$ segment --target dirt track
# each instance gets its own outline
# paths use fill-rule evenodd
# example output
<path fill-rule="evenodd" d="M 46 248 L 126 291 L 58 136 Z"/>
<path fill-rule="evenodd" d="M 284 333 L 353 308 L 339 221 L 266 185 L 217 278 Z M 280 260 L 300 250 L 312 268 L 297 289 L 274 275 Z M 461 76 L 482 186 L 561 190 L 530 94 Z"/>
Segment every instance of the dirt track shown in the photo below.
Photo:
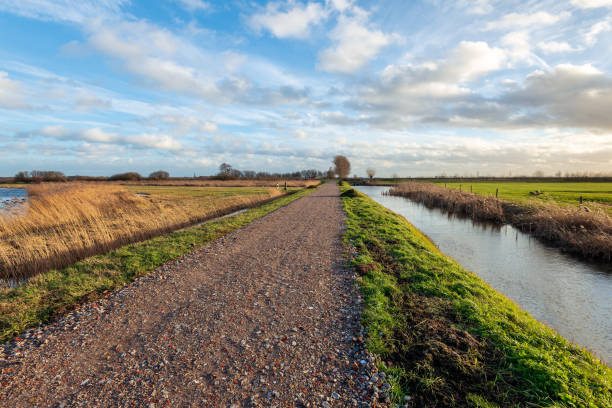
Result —
<path fill-rule="evenodd" d="M 0 407 L 48 406 L 57 407 L 80 406 L 191 406 L 230 407 L 253 406 L 371 406 L 376 387 L 371 385 L 372 371 L 359 337 L 358 300 L 352 273 L 342 267 L 344 259 L 341 237 L 344 218 L 337 186 L 329 183 L 313 193 L 219 240 L 159 269 L 103 300 L 83 307 L 47 328 L 30 331 L 26 339 L 12 343 L 0 351 Z"/>

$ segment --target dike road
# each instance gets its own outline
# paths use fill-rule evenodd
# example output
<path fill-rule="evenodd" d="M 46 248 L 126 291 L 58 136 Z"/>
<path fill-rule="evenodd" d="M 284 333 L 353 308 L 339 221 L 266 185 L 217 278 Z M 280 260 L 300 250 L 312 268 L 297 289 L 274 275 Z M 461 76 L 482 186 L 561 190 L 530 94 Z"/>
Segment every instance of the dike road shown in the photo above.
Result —
<path fill-rule="evenodd" d="M 345 218 L 336 184 L 328 183 L 310 194 L 214 242 L 163 266 L 99 301 L 83 305 L 59 320 L 44 327 L 30 330 L 7 345 L 0 346 L 0 407 L 275 407 L 346 407 L 385 406 L 384 395 L 378 391 L 388 387 L 382 374 L 377 375 L 370 358 L 364 350 L 360 325 L 360 299 L 353 270 L 345 267 L 349 250 L 341 245 Z"/>

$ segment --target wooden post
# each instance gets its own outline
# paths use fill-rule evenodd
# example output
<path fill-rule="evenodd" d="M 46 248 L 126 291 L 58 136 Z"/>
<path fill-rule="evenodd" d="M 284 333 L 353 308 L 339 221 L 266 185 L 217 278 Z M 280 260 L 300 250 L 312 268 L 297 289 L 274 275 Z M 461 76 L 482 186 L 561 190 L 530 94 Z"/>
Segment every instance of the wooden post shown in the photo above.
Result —
<path fill-rule="evenodd" d="M 472 193 L 473 192 L 472 187 L 472 185 L 470 185 L 470 192 Z"/>
<path fill-rule="evenodd" d="M 284 185 L 284 189 L 286 192 L 287 188 L 287 181 L 285 181 Z"/>
<path fill-rule="evenodd" d="M 498 199 L 498 188 L 496 188 L 496 199 Z"/>
<path fill-rule="evenodd" d="M 462 186 L 460 183 L 459 188 L 460 193 L 462 190 Z"/>
<path fill-rule="evenodd" d="M 582 206 L 583 202 L 583 198 L 581 195 L 579 198 L 580 206 Z"/>

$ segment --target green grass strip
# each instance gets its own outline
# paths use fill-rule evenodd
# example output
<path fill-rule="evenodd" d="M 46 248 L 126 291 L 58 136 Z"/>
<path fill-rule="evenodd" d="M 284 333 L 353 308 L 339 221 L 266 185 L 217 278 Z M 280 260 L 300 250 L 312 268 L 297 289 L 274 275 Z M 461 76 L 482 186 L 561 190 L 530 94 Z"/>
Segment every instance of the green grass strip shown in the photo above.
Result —
<path fill-rule="evenodd" d="M 198 247 L 205 245 L 228 233 L 245 226 L 254 220 L 262 217 L 310 193 L 314 189 L 303 189 L 242 213 L 181 231 L 176 232 L 123 247 L 103 255 L 93 256 L 61 270 L 53 270 L 36 276 L 16 288 L 0 290 L 0 341 L 5 342 L 18 335 L 28 328 L 46 323 L 83 302 L 100 298 L 107 291 L 113 291 L 150 272 L 165 263 L 174 260 Z"/>
<path fill-rule="evenodd" d="M 363 325 L 368 329 L 367 344 L 369 350 L 380 357 L 379 367 L 392 377 L 391 382 L 394 400 L 401 403 L 405 395 L 409 395 L 417 406 L 498 407 L 528 406 L 541 407 L 612 407 L 612 371 L 586 351 L 571 343 L 532 317 L 507 298 L 438 250 L 432 242 L 401 216 L 392 212 L 359 192 L 343 194 L 343 205 L 348 217 L 345 239 L 357 248 L 358 253 L 353 261 L 362 275 L 359 280 L 364 297 Z M 345 192 L 351 188 L 344 184 L 340 189 Z"/>

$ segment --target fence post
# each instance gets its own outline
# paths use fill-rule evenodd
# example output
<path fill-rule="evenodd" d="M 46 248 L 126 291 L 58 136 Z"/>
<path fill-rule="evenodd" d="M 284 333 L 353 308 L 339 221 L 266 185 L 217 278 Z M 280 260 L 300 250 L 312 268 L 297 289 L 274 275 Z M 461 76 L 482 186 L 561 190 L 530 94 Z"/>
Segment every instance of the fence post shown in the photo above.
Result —
<path fill-rule="evenodd" d="M 583 198 L 581 195 L 579 198 L 580 205 L 582 206 L 583 202 Z"/>
<path fill-rule="evenodd" d="M 498 188 L 496 188 L 496 199 L 498 199 Z"/>
<path fill-rule="evenodd" d="M 473 192 L 472 187 L 472 185 L 470 185 L 470 192 L 472 193 Z"/>
<path fill-rule="evenodd" d="M 287 188 L 287 181 L 285 181 L 284 185 L 284 189 L 286 192 Z"/>
<path fill-rule="evenodd" d="M 460 193 L 462 190 L 462 186 L 460 183 L 459 188 Z"/>

